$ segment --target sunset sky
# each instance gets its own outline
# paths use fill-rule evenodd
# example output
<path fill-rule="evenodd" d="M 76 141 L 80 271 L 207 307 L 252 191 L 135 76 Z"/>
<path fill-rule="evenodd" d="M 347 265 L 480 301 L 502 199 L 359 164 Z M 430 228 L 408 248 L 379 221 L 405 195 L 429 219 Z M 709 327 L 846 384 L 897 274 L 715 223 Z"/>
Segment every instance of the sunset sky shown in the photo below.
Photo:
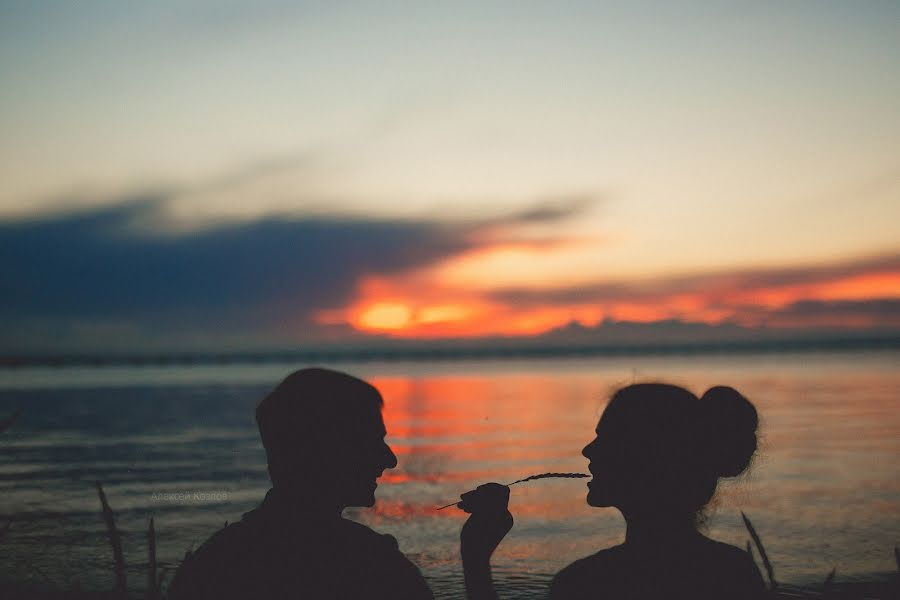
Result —
<path fill-rule="evenodd" d="M 166 2 L 0 3 L 0 353 L 56 349 L 235 348 L 388 338 L 423 339 L 541 335 L 576 321 L 588 329 L 614 321 L 699 323 L 785 330 L 900 331 L 900 8 L 897 2 L 632 3 L 621 7 L 594 2 L 358 3 L 178 1 Z"/>

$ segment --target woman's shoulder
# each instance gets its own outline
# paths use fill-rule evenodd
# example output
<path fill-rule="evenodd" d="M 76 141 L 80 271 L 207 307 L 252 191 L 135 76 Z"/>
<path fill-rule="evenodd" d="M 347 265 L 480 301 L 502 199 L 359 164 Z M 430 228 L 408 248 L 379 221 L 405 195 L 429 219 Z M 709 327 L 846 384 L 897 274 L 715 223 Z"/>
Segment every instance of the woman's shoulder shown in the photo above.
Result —
<path fill-rule="evenodd" d="M 727 569 L 747 572 L 753 570 L 758 576 L 758 570 L 752 558 L 745 550 L 732 545 L 707 538 L 706 537 L 703 547 L 704 558 L 719 566 Z"/>
<path fill-rule="evenodd" d="M 710 550 L 714 557 L 714 562 L 721 571 L 751 589 L 759 591 L 766 589 L 760 572 L 752 556 L 745 550 L 731 545 L 710 539 Z"/>
<path fill-rule="evenodd" d="M 575 561 L 557 573 L 551 584 L 551 597 L 569 597 L 573 595 L 569 592 L 575 592 L 580 590 L 591 589 L 593 581 L 605 579 L 605 575 L 611 572 L 615 572 L 621 566 L 624 556 L 623 546 L 621 545 L 605 549 Z"/>
<path fill-rule="evenodd" d="M 555 576 L 551 585 L 551 598 L 555 600 L 588 598 L 604 594 L 616 598 L 626 591 L 632 597 L 678 597 L 688 589 L 698 598 L 715 598 L 726 597 L 734 599 L 759 598 L 765 589 L 760 573 L 749 554 L 737 547 L 706 538 L 702 538 L 676 554 L 667 553 L 663 555 L 637 553 L 622 545 L 606 549 L 571 563 Z"/>

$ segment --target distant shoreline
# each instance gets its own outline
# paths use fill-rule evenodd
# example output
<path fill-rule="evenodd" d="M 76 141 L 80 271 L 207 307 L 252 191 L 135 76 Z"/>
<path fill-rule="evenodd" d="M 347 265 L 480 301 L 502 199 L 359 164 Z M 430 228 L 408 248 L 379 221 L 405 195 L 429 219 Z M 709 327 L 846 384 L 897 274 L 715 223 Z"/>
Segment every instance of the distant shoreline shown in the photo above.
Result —
<path fill-rule="evenodd" d="M 694 355 L 858 351 L 877 351 L 900 350 L 900 335 L 887 337 L 733 341 L 727 342 L 601 344 L 571 344 L 505 345 L 500 343 L 407 345 L 394 347 L 336 347 L 287 350 L 214 352 L 38 354 L 0 356 L 0 369 L 16 369 L 22 367 L 76 367 L 139 366 L 179 366 L 229 364 L 247 364 L 392 361 L 435 362 L 482 359 L 543 359 L 557 357 Z"/>

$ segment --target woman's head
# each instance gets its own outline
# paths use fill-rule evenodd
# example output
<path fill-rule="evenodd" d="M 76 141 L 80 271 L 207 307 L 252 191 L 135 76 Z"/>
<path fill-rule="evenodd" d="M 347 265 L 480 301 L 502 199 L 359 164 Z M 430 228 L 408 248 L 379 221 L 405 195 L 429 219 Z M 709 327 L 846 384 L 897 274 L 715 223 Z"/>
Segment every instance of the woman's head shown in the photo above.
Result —
<path fill-rule="evenodd" d="M 597 437 L 583 449 L 583 455 L 590 460 L 590 470 L 594 477 L 589 484 L 588 503 L 593 506 L 616 506 L 627 514 L 647 511 L 680 514 L 697 512 L 712 499 L 719 478 L 739 475 L 748 467 L 757 446 L 756 431 L 758 423 L 757 412 L 751 403 L 733 388 L 721 386 L 711 388 L 700 398 L 680 387 L 664 384 L 638 384 L 622 388 L 613 395 L 597 426 Z"/>

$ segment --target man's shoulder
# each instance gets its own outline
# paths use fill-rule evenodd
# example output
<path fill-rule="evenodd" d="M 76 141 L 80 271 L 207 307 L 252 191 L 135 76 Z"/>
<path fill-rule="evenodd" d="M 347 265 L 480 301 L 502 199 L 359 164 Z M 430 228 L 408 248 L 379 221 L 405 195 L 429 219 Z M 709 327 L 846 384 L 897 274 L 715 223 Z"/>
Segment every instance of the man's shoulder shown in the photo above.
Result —
<path fill-rule="evenodd" d="M 208 538 L 196 551 L 191 552 L 185 562 L 198 563 L 224 560 L 246 554 L 254 554 L 263 546 L 271 548 L 278 546 L 283 538 L 299 546 L 323 544 L 348 551 L 357 546 L 360 550 L 399 551 L 397 540 L 393 536 L 379 533 L 360 523 L 346 519 L 323 521 L 311 521 L 304 523 L 293 523 L 289 526 L 279 527 L 278 522 L 259 514 L 257 510 L 245 514 L 242 520 L 232 524 L 227 524 Z M 288 535 L 288 530 L 292 531 L 297 535 Z"/>
<path fill-rule="evenodd" d="M 199 565 L 209 562 L 219 563 L 236 558 L 240 555 L 253 552 L 256 538 L 260 537 L 251 523 L 243 520 L 230 524 L 226 523 L 222 528 L 214 533 L 196 549 L 188 552 L 183 562 L 193 565 Z"/>
<path fill-rule="evenodd" d="M 361 523 L 348 519 L 341 519 L 339 529 L 341 537 L 351 543 L 358 544 L 364 549 L 370 549 L 400 553 L 397 540 L 392 535 L 380 533 Z"/>
<path fill-rule="evenodd" d="M 397 540 L 392 535 L 382 534 L 360 523 L 351 520 L 343 519 L 342 532 L 352 550 L 347 556 L 355 554 L 358 561 L 360 575 L 373 583 L 375 587 L 387 584 L 385 593 L 380 595 L 372 589 L 372 597 L 391 597 L 417 599 L 431 599 L 433 596 L 418 567 L 404 554 L 400 551 Z"/>
<path fill-rule="evenodd" d="M 254 511 L 247 514 L 242 521 L 225 527 L 213 535 L 184 561 L 176 574 L 171 587 L 175 599 L 198 597 L 233 596 L 240 590 L 278 589 L 325 590 L 334 598 L 359 597 L 363 589 L 373 598 L 403 597 L 413 599 L 432 597 L 419 569 L 399 550 L 397 541 L 393 536 L 381 534 L 362 524 L 346 519 L 311 520 L 287 524 Z"/>
<path fill-rule="evenodd" d="M 210 590 L 218 583 L 227 584 L 226 579 L 247 567 L 247 556 L 252 556 L 256 549 L 251 529 L 242 521 L 234 524 L 227 524 L 211 536 L 195 550 L 189 550 L 178 567 L 169 589 L 169 597 L 174 599 L 183 598 L 209 598 L 212 594 L 201 593 L 199 589 Z"/>

